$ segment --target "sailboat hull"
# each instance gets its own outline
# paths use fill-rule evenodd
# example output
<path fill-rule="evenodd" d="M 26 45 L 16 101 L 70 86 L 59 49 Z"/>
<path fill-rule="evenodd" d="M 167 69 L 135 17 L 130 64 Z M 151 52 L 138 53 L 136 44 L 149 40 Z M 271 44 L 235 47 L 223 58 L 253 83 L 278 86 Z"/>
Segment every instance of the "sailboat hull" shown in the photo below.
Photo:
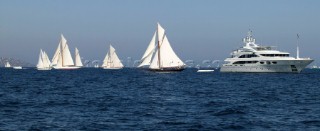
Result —
<path fill-rule="evenodd" d="M 118 70 L 124 68 L 122 67 L 110 67 L 112 68 L 108 67 L 102 67 L 103 69 L 110 70 Z"/>
<path fill-rule="evenodd" d="M 53 68 L 37 68 L 37 70 L 51 70 Z"/>
<path fill-rule="evenodd" d="M 166 68 L 156 69 L 149 68 L 150 71 L 161 72 L 179 72 L 184 70 L 186 68 L 180 67 L 164 67 Z"/>
<path fill-rule="evenodd" d="M 71 66 L 69 67 L 53 67 L 54 69 L 61 70 L 68 70 L 79 69 L 81 67 Z"/>

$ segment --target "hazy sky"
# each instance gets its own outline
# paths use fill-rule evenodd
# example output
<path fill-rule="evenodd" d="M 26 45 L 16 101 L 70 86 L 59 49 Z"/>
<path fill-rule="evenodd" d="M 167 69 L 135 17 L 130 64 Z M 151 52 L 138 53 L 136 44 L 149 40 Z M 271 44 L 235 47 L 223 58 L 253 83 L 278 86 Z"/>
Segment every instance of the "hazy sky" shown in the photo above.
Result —
<path fill-rule="evenodd" d="M 165 28 L 169 40 L 176 53 L 183 61 L 192 59 L 198 62 L 206 59 L 215 60 L 213 59 L 223 60 L 228 57 L 231 51 L 243 45 L 242 38 L 245 37 L 249 29 L 253 30 L 253 34 L 258 44 L 277 46 L 277 49 L 290 52 L 295 57 L 296 41 L 296 33 L 300 34 L 300 57 L 310 57 L 316 60 L 320 60 L 320 0 L 314 0 L 197 0 L 79 0 L 0 0 L 0 56 L 7 57 L 17 58 L 31 63 L 36 64 L 40 48 L 45 50 L 51 58 L 56 49 L 62 32 L 68 41 L 69 46 L 73 56 L 75 47 L 79 48 L 81 56 L 85 59 L 93 60 L 97 59 L 102 60 L 106 54 L 110 43 L 115 47 L 120 58 L 125 60 L 129 55 L 134 59 L 140 59 L 147 47 L 156 28 L 156 23 L 159 22 Z M 320 62 L 315 61 L 315 63 L 320 64 Z"/>

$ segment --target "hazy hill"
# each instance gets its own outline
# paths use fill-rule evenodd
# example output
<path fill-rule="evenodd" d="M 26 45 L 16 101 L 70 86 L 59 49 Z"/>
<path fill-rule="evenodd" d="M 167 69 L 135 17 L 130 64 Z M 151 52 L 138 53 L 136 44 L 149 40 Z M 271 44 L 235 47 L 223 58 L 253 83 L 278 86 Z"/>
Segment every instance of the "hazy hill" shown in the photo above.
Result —
<path fill-rule="evenodd" d="M 34 67 L 34 65 L 24 61 L 18 60 L 20 59 L 8 58 L 0 57 L 0 67 L 4 67 L 5 63 L 8 62 L 9 62 L 11 66 L 15 66 L 30 67 Z"/>

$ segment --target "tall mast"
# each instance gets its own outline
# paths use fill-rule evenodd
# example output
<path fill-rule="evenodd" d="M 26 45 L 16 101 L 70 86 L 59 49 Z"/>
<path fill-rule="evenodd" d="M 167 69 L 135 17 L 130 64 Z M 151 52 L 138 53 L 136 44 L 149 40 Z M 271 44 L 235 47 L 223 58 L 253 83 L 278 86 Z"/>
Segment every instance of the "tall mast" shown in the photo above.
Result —
<path fill-rule="evenodd" d="M 161 64 L 160 60 L 161 62 L 160 55 L 160 43 L 159 38 L 158 38 L 158 60 L 159 70 L 161 67 L 160 63 Z M 159 37 L 159 30 L 159 26 L 157 26 L 158 33 L 158 37 Z"/>
<path fill-rule="evenodd" d="M 109 47 L 108 58 L 108 62 L 107 66 L 109 63 L 109 67 L 111 67 L 111 61 L 112 63 L 111 58 L 111 45 Z"/>
<path fill-rule="evenodd" d="M 298 47 L 299 41 L 299 34 L 297 34 L 297 54 L 296 59 L 299 59 L 299 45 Z"/>
<path fill-rule="evenodd" d="M 109 53 L 108 57 L 109 57 L 108 63 L 110 64 L 109 66 L 111 67 L 111 63 L 112 63 L 111 58 L 111 52 L 110 54 L 111 49 L 109 49 Z M 110 48 L 111 48 L 111 47 L 110 46 Z"/>
<path fill-rule="evenodd" d="M 63 45 L 61 42 L 61 48 L 60 46 L 61 49 L 60 50 L 62 63 L 62 66 L 64 66 L 63 53 Z M 61 41 L 62 42 L 62 38 Z"/>

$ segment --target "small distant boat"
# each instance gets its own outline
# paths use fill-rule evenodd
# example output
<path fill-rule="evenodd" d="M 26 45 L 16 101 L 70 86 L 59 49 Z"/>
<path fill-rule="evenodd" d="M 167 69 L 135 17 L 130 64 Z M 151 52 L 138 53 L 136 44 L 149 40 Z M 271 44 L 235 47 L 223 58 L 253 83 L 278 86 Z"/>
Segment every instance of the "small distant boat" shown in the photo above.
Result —
<path fill-rule="evenodd" d="M 11 66 L 9 62 L 6 62 L 5 67 L 7 68 L 11 68 Z"/>
<path fill-rule="evenodd" d="M 213 68 L 212 70 L 208 69 L 207 69 L 198 69 L 197 72 L 214 72 Z"/>
<path fill-rule="evenodd" d="M 311 69 L 319 69 L 320 67 L 319 65 L 319 67 L 315 65 L 311 66 Z"/>
<path fill-rule="evenodd" d="M 197 65 L 196 68 L 198 69 L 197 72 L 213 72 L 215 71 L 211 68 L 207 68 L 209 67 L 206 68 L 203 68 L 201 69 L 200 65 Z"/>
<path fill-rule="evenodd" d="M 52 62 L 52 67 L 55 69 L 79 69 L 80 67 L 75 66 L 74 62 L 71 55 L 67 42 L 67 41 L 63 35 L 61 33 L 61 39 L 59 43 L 58 47 L 53 57 Z"/>
<path fill-rule="evenodd" d="M 122 69 L 124 67 L 117 55 L 115 50 L 112 46 L 111 44 L 108 52 L 109 53 L 107 53 L 103 62 L 102 67 L 104 69 Z"/>
<path fill-rule="evenodd" d="M 50 60 L 46 52 L 44 50 L 43 52 L 41 48 L 40 51 L 37 67 L 37 70 L 51 70 L 51 65 L 50 67 L 51 63 Z"/>
<path fill-rule="evenodd" d="M 13 69 L 22 69 L 22 67 L 20 66 L 13 66 Z"/>
<path fill-rule="evenodd" d="M 159 23 L 158 23 L 156 32 L 154 34 L 151 41 L 146 50 L 142 58 L 141 57 L 141 62 L 139 66 L 137 67 L 143 68 L 147 68 L 152 71 L 162 71 L 167 72 L 176 71 L 180 71 L 184 70 L 185 66 L 184 62 L 178 57 L 172 48 L 169 42 L 164 30 Z"/>

